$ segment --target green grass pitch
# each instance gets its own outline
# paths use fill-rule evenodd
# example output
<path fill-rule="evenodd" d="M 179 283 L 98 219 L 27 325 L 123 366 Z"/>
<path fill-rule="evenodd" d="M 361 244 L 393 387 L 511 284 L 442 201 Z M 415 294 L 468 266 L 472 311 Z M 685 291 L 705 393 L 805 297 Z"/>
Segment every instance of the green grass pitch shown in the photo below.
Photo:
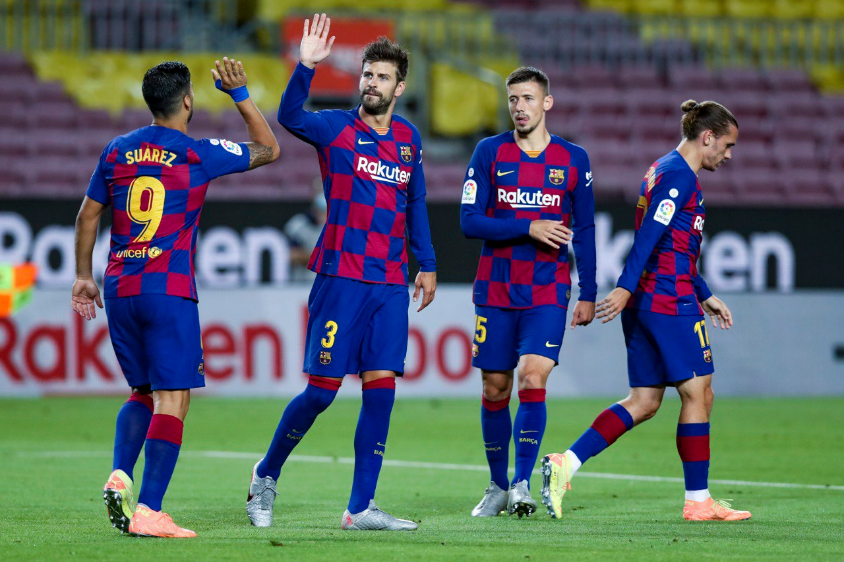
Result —
<path fill-rule="evenodd" d="M 301 458 L 286 464 L 281 475 L 274 528 L 250 528 L 243 509 L 251 466 L 268 443 L 286 401 L 195 398 L 187 420 L 182 454 L 163 506 L 179 524 L 199 531 L 198 540 L 141 539 L 123 536 L 109 526 L 99 492 L 110 470 L 114 417 L 123 400 L 116 397 L 0 400 L 0 559 L 230 559 L 287 555 L 300 559 L 516 559 L 576 557 L 590 559 L 688 559 L 697 558 L 776 559 L 840 559 L 844 554 L 844 400 L 840 399 L 716 399 L 712 435 L 712 479 L 828 486 L 832 488 L 772 487 L 712 483 L 714 497 L 732 498 L 736 507 L 753 511 L 753 520 L 742 523 L 686 523 L 681 520 L 682 483 L 577 476 L 564 504 L 564 520 L 554 521 L 541 510 L 530 518 L 473 519 L 468 515 L 487 485 L 488 474 L 471 467 L 484 464 L 477 400 L 399 400 L 394 411 L 386 459 L 466 466 L 457 467 L 384 466 L 376 499 L 385 511 L 420 522 L 420 530 L 412 533 L 344 532 L 338 527 L 351 488 L 353 441 L 359 400 L 338 400 L 319 420 L 294 453 Z M 656 418 L 631 432 L 583 468 L 582 472 L 665 477 L 683 476 L 674 441 L 679 402 L 670 399 Z M 549 420 L 542 450 L 551 453 L 570 445 L 609 400 L 549 400 Z M 535 474 L 531 485 L 537 498 L 540 479 Z"/>

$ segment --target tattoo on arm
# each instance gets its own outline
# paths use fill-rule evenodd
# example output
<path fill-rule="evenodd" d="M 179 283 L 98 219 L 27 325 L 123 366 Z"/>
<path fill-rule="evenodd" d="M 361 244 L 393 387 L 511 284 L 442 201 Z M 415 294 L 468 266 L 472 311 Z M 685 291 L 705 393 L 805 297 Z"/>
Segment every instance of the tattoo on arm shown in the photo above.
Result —
<path fill-rule="evenodd" d="M 248 147 L 250 159 L 249 168 L 250 170 L 272 162 L 272 148 L 267 146 L 255 143 L 248 143 Z"/>

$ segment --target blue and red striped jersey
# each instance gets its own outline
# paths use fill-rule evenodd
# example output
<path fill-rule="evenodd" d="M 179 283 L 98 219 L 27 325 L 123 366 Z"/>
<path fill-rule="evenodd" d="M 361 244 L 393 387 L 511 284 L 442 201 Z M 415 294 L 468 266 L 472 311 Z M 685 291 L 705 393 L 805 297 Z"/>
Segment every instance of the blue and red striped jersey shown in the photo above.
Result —
<path fill-rule="evenodd" d="M 699 315 L 703 313 L 699 303 L 709 298 L 712 294 L 697 269 L 705 217 L 701 188 L 696 175 L 678 151 L 674 150 L 653 163 L 643 179 L 636 211 L 636 232 L 633 245 L 617 285 L 634 293 L 626 307 L 673 315 Z"/>
<path fill-rule="evenodd" d="M 597 294 L 594 218 L 594 199 L 589 158 L 584 149 L 554 135 L 545 150 L 535 155 L 526 153 L 516 144 L 513 130 L 481 141 L 476 148 L 466 174 L 461 205 L 461 226 L 466 237 L 484 239 L 473 292 L 473 303 L 480 305 L 519 309 L 551 304 L 567 308 L 570 297 L 571 279 L 567 244 L 555 249 L 529 237 L 530 223 L 535 220 L 561 221 L 574 231 L 573 243 L 581 292 L 579 300 L 594 302 Z"/>
<path fill-rule="evenodd" d="M 298 63 L 282 97 L 277 121 L 294 135 L 315 147 L 317 151 L 327 205 L 327 220 L 307 267 L 316 273 L 349 278 L 371 283 L 408 284 L 408 262 L 406 236 L 422 271 L 436 271 L 436 264 L 425 201 L 426 192 L 421 153 L 422 147 L 418 130 L 406 119 L 394 114 L 389 129 L 375 130 L 359 118 L 358 109 L 310 112 L 303 109 L 315 71 Z"/>
<path fill-rule="evenodd" d="M 165 294 L 198 300 L 193 264 L 200 214 L 210 180 L 223 175 L 248 170 L 249 154 L 246 146 L 221 139 L 195 140 L 174 129 L 152 125 L 115 138 L 105 148 L 90 181 L 86 194 L 90 199 L 112 207 L 111 243 L 109 260 L 104 279 L 104 298 L 132 296 L 143 294 Z"/>

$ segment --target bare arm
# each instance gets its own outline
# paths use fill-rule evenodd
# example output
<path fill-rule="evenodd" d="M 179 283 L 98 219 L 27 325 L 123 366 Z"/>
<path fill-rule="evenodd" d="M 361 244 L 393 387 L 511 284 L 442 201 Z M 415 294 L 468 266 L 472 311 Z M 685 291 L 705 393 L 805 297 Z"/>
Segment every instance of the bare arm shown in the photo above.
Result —
<path fill-rule="evenodd" d="M 71 303 L 72 309 L 85 318 L 89 320 L 96 317 L 96 309 L 94 305 L 103 308 L 99 290 L 93 278 L 92 265 L 92 255 L 100 219 L 106 207 L 95 200 L 85 197 L 76 219 L 75 242 L 76 279 L 73 285 Z"/>
<path fill-rule="evenodd" d="M 280 149 L 274 134 L 260 111 L 251 97 L 235 103 L 246 125 L 250 143 L 246 143 L 250 154 L 249 170 L 275 161 L 280 156 Z M 220 80 L 224 91 L 246 86 L 247 78 L 241 61 L 235 61 L 224 57 L 222 61 L 215 61 L 216 69 L 212 69 L 212 76 L 215 81 Z"/>

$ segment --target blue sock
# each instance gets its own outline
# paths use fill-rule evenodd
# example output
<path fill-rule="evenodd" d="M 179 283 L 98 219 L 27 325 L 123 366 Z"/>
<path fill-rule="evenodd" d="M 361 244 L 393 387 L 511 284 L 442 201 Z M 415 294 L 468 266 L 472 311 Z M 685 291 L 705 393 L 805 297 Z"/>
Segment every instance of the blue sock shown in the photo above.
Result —
<path fill-rule="evenodd" d="M 491 480 L 504 491 L 509 488 L 508 470 L 510 438 L 512 433 L 512 425 L 509 407 L 510 397 L 497 401 L 492 401 L 482 398 L 481 419 L 482 433 L 487 460 L 490 470 Z"/>
<path fill-rule="evenodd" d="M 570 448 L 570 449 L 583 464 L 590 458 L 598 454 L 612 444 L 622 435 L 634 426 L 633 418 L 624 407 L 616 403 L 611 406 L 600 414 L 593 423 Z"/>
<path fill-rule="evenodd" d="M 363 384 L 362 405 L 354 439 L 355 458 L 354 477 L 351 495 L 348 507 L 349 512 L 353 514 L 359 513 L 367 509 L 369 502 L 374 496 L 385 450 L 391 413 L 395 398 L 395 378 L 382 378 Z"/>
<path fill-rule="evenodd" d="M 183 422 L 174 416 L 159 414 L 154 414 L 147 435 L 145 450 L 145 464 L 142 484 L 138 502 L 155 511 L 161 511 L 162 501 L 175 468 L 182 442 L 183 428 Z"/>
<path fill-rule="evenodd" d="M 306 389 L 292 400 L 285 409 L 264 459 L 259 464 L 256 471 L 259 478 L 269 477 L 278 480 L 282 466 L 292 451 L 311 427 L 318 415 L 322 413 L 333 401 L 342 383 L 343 378 L 331 379 L 310 377 Z"/>
<path fill-rule="evenodd" d="M 134 481 L 133 471 L 141 450 L 143 448 L 147 433 L 153 413 L 153 401 L 151 396 L 135 392 L 122 407 L 117 415 L 113 457 L 113 465 L 112 470 L 122 470 Z"/>
<path fill-rule="evenodd" d="M 696 491 L 708 489 L 708 476 L 710 461 L 710 423 L 688 423 L 686 424 L 678 424 L 676 441 L 678 450 L 683 466 L 686 491 Z"/>
<path fill-rule="evenodd" d="M 530 489 L 530 478 L 538 457 L 539 451 L 547 420 L 547 413 L 545 399 L 546 389 L 527 389 L 518 391 L 520 402 L 513 426 L 513 432 L 515 444 L 515 473 L 512 484 L 526 480 Z"/>

